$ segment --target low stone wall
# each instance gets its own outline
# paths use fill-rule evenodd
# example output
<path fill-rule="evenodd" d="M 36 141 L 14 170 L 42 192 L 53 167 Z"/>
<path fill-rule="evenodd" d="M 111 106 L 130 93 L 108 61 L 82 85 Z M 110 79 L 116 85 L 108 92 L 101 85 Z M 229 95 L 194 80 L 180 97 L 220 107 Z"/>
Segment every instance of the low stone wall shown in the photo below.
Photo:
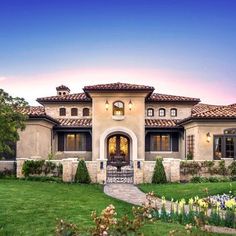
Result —
<path fill-rule="evenodd" d="M 191 160 L 181 161 L 180 168 L 180 180 L 181 182 L 190 181 L 193 177 L 197 176 L 209 178 L 210 177 L 225 177 L 230 176 L 230 174 L 228 170 L 228 167 L 232 164 L 234 160 L 230 159 L 231 160 L 222 160 L 206 161 L 202 160 L 194 161 Z M 219 166 L 224 162 L 226 170 L 226 172 L 224 172 L 223 166 Z"/>
<path fill-rule="evenodd" d="M 16 170 L 15 169 L 15 161 L 0 161 L 0 172 L 7 170 L 12 171 Z"/>

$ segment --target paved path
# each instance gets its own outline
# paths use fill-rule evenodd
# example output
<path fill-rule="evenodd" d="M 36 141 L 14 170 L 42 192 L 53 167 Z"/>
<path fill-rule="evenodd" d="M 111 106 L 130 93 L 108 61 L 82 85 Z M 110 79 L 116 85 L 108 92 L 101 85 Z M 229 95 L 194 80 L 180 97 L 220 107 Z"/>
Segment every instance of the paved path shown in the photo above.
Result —
<path fill-rule="evenodd" d="M 145 202 L 146 198 L 146 194 L 141 191 L 135 186 L 132 184 L 106 184 L 104 188 L 104 193 L 114 198 L 119 199 L 132 204 L 137 205 L 141 205 Z"/>
<path fill-rule="evenodd" d="M 141 206 L 142 204 L 146 202 L 146 194 L 137 188 L 135 185 L 131 184 L 106 184 L 104 187 L 104 193 L 112 197 L 132 204 Z M 162 205 L 162 200 L 156 197 L 155 206 L 160 209 Z M 171 206 L 171 202 L 170 201 L 166 201 L 166 210 L 169 211 L 170 211 Z"/>

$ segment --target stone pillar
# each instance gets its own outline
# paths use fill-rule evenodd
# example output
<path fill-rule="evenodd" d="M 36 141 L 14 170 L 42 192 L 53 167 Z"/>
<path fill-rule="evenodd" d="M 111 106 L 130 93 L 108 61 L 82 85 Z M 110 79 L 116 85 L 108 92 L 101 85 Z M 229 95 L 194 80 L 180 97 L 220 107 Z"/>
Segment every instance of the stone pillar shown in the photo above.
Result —
<path fill-rule="evenodd" d="M 24 162 L 28 159 L 24 158 L 17 158 L 16 162 L 17 162 L 16 177 L 19 178 L 24 178 L 24 176 L 22 172 L 22 169 Z"/>
<path fill-rule="evenodd" d="M 102 160 L 98 159 L 97 162 L 97 182 L 101 184 L 105 184 L 106 182 L 106 174 L 107 160 Z"/>
<path fill-rule="evenodd" d="M 144 177 L 143 173 L 144 169 L 144 161 L 142 160 L 134 160 L 133 162 L 134 178 L 134 184 L 140 184 L 144 182 Z"/>
<path fill-rule="evenodd" d="M 69 159 L 64 159 L 62 160 L 63 170 L 63 182 L 73 182 L 73 166 L 74 158 L 67 158 Z"/>
<path fill-rule="evenodd" d="M 173 159 L 171 160 L 170 169 L 170 181 L 173 182 L 179 182 L 180 180 L 180 161 L 182 160 L 178 159 Z"/>
<path fill-rule="evenodd" d="M 169 182 L 171 182 L 171 164 L 172 158 L 164 158 L 162 164 L 163 162 L 163 164 L 165 171 L 168 183 Z"/>

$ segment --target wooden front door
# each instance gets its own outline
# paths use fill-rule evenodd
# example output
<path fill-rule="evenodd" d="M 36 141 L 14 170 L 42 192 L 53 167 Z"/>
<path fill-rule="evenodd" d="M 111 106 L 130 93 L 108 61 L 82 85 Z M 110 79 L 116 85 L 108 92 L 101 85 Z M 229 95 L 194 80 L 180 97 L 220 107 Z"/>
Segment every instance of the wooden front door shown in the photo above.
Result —
<path fill-rule="evenodd" d="M 129 156 L 130 154 L 129 148 L 130 144 L 129 143 L 129 138 L 126 136 L 118 134 L 114 135 L 113 135 L 108 138 L 108 151 L 107 149 L 108 155 L 108 162 L 111 164 L 117 162 L 126 162 L 128 165 L 130 160 Z"/>

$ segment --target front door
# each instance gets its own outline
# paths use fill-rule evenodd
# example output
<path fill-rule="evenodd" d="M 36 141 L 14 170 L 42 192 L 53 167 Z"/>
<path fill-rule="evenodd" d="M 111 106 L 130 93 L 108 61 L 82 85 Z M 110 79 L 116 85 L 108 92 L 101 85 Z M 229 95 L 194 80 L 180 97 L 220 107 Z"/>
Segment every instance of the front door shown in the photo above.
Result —
<path fill-rule="evenodd" d="M 126 136 L 119 134 L 115 134 L 117 135 L 113 135 L 108 138 L 108 151 L 107 149 L 108 155 L 108 163 L 110 164 L 114 164 L 118 162 L 129 164 L 130 159 L 129 157 L 130 153 L 129 148 L 129 138 Z"/>

